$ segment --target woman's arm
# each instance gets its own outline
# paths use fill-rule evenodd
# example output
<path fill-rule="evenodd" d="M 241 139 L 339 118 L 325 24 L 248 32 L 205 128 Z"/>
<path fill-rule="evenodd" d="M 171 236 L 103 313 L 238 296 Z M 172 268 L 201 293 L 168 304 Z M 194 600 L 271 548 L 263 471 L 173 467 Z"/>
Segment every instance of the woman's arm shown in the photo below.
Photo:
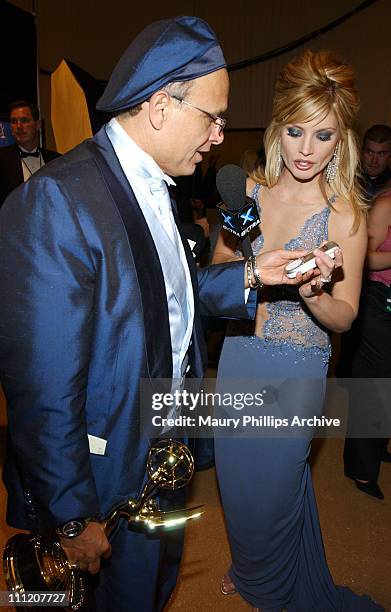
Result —
<path fill-rule="evenodd" d="M 376 200 L 369 214 L 368 225 L 368 238 L 369 236 L 367 259 L 369 270 L 383 270 L 391 267 L 391 251 L 376 251 L 386 238 L 391 224 L 391 196 L 383 196 Z"/>
<path fill-rule="evenodd" d="M 212 259 L 212 264 L 226 263 L 227 262 L 236 261 L 242 257 L 236 257 L 235 252 L 239 246 L 239 242 L 237 238 L 224 229 L 221 229 L 219 236 L 217 240 Z"/>
<path fill-rule="evenodd" d="M 302 285 L 299 291 L 308 308 L 320 323 L 332 331 L 341 332 L 348 330 L 357 315 L 362 281 L 362 273 L 366 251 L 367 241 L 366 221 L 363 215 L 359 228 L 355 234 L 350 234 L 353 218 L 353 214 L 350 208 L 344 203 L 336 203 L 337 209 L 331 212 L 329 224 L 329 238 L 338 243 L 341 248 L 343 256 L 343 267 L 335 273 L 334 283 L 330 295 L 322 289 L 314 292 L 313 281 Z M 316 261 L 322 277 L 327 277 L 335 264 L 325 255 L 321 252 Z"/>

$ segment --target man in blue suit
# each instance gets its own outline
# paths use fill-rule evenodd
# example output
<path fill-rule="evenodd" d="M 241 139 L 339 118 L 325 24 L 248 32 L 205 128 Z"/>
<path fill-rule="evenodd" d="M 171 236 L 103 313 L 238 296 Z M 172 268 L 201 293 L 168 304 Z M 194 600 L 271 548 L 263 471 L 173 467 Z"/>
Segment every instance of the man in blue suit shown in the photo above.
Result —
<path fill-rule="evenodd" d="M 224 120 L 220 116 L 227 108 L 228 78 L 221 49 L 209 25 L 196 17 L 184 17 L 153 23 L 132 42 L 115 69 L 98 107 L 116 116 L 96 136 L 45 168 L 9 196 L 0 214 L 0 294 L 1 380 L 8 400 L 9 439 L 4 478 L 8 492 L 8 524 L 42 534 L 57 530 L 70 561 L 97 575 L 102 560 L 93 605 L 99 611 L 148 612 L 162 610 L 174 587 L 180 559 L 181 535 L 155 539 L 128 530 L 124 520 L 109 543 L 98 520 L 116 504 L 138 494 L 144 481 L 146 458 L 152 440 L 140 437 L 140 379 L 202 377 L 206 363 L 200 316 L 210 314 L 231 317 L 254 317 L 256 292 L 252 290 L 246 304 L 244 287 L 256 281 L 243 261 L 196 270 L 187 242 L 182 239 L 167 187 L 174 182 L 171 177 L 191 174 L 206 151 L 223 141 Z M 258 274 L 267 285 L 287 282 L 283 268 L 299 253 L 278 251 L 257 257 Z"/>

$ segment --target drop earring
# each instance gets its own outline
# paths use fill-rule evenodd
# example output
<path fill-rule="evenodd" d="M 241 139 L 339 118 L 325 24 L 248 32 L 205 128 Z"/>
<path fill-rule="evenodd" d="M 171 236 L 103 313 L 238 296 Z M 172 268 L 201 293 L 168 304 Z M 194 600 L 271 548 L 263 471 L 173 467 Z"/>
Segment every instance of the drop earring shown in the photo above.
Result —
<path fill-rule="evenodd" d="M 281 150 L 281 146 L 280 141 L 278 141 L 277 148 L 277 156 L 276 173 L 276 178 L 278 179 L 281 173 L 282 166 L 283 160 L 282 162 Z"/>
<path fill-rule="evenodd" d="M 334 151 L 333 157 L 332 158 L 327 165 L 326 170 L 326 180 L 329 184 L 333 182 L 336 176 L 338 170 L 340 158 L 340 142 L 338 142 Z"/>

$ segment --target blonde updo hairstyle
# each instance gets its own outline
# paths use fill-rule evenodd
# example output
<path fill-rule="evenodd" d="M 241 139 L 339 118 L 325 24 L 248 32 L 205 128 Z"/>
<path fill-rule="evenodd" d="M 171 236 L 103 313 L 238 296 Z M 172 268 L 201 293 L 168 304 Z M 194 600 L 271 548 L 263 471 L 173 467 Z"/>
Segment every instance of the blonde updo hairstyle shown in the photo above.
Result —
<path fill-rule="evenodd" d="M 277 183 L 281 160 L 279 153 L 280 147 L 281 130 L 286 124 L 304 123 L 319 117 L 325 117 L 331 110 L 335 113 L 340 131 L 338 168 L 335 177 L 330 185 L 332 193 L 349 202 L 354 212 L 353 233 L 358 228 L 362 213 L 366 209 L 357 180 L 357 173 L 360 161 L 360 151 L 356 135 L 353 129 L 353 124 L 359 108 L 359 99 L 355 84 L 353 70 L 332 53 L 327 51 L 315 52 L 308 50 L 284 67 L 276 83 L 273 107 L 272 120 L 265 133 L 264 139 L 266 155 L 266 165 L 264 171 L 255 172 L 252 178 L 271 188 Z M 331 193 L 327 194 L 327 184 L 324 173 L 321 188 L 326 200 Z"/>

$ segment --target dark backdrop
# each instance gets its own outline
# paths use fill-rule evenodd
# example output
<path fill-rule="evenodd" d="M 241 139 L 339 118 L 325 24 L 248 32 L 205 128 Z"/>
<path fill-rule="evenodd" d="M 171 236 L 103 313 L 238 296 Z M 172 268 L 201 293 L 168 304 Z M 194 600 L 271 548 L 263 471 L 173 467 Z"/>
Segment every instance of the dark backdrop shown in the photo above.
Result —
<path fill-rule="evenodd" d="M 36 32 L 34 16 L 18 8 L 4 0 L 0 0 L 0 24 L 2 24 L 0 35 L 0 60 L 1 64 L 0 79 L 0 118 L 7 116 L 9 104 L 13 101 L 20 99 L 26 99 L 37 103 Z"/>

